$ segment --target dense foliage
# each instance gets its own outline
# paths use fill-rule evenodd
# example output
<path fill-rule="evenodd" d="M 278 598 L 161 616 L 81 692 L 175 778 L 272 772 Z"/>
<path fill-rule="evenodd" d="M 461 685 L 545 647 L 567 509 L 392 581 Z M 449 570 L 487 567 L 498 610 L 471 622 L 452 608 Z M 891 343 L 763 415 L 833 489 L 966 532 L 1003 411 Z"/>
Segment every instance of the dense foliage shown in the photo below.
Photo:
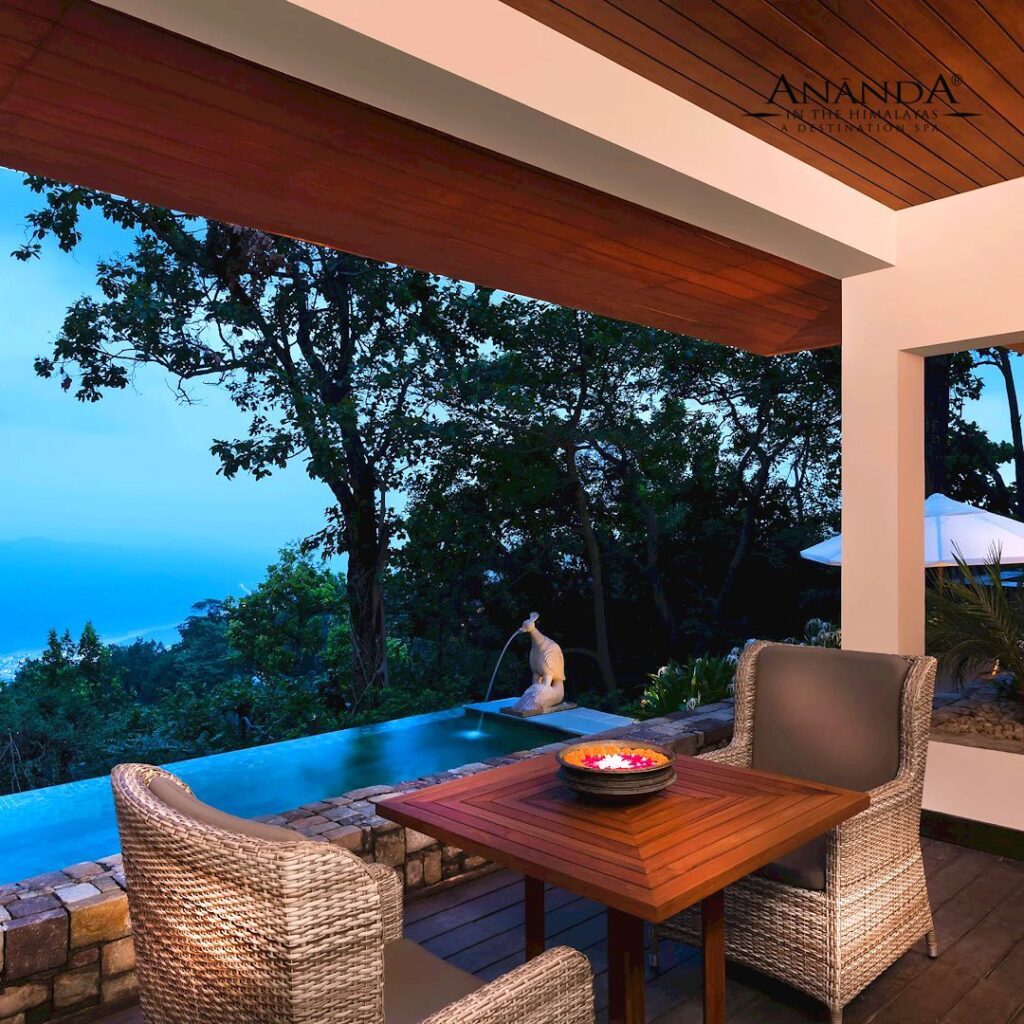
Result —
<path fill-rule="evenodd" d="M 637 707 L 630 710 L 639 718 L 659 717 L 681 710 L 693 710 L 701 705 L 722 701 L 732 694 L 737 660 L 735 656 L 716 657 L 706 653 L 698 657 L 691 657 L 683 665 L 671 660 L 650 676 L 650 684 L 644 689 Z"/>
<path fill-rule="evenodd" d="M 158 366 L 187 407 L 197 381 L 224 389 L 239 410 L 238 435 L 210 441 L 221 474 L 262 478 L 295 459 L 324 487 L 324 529 L 283 554 L 256 592 L 238 601 L 202 602 L 170 648 L 141 642 L 118 648 L 57 635 L 0 695 L 0 785 L 38 785 L 100 772 L 124 754 L 166 760 L 442 706 L 483 692 L 497 650 L 531 609 L 565 649 L 569 696 L 607 707 L 634 706 L 659 666 L 674 664 L 688 697 L 721 689 L 705 651 L 724 653 L 750 636 L 788 638 L 813 616 L 838 619 L 838 572 L 799 559 L 800 550 L 838 529 L 839 357 L 837 349 L 765 357 L 524 299 L 39 178 L 27 182 L 42 199 L 17 258 L 42 259 L 51 244 L 72 253 L 97 215 L 127 230 L 131 249 L 98 262 L 95 290 L 73 302 L 51 347 L 36 360 L 36 370 L 85 403 L 130 385 L 136 366 Z M 1015 446 L 992 445 L 964 415 L 964 402 L 980 389 L 971 356 L 931 363 L 929 474 L 952 494 L 1000 509 L 1016 504 L 1022 488 L 1004 483 L 998 467 L 1014 455 Z M 523 663 L 512 658 L 500 683 L 511 691 L 526 681 Z M 312 559 L 314 552 L 343 556 L 343 578 Z M 838 642 L 834 630 L 824 628 L 819 643 Z M 1001 349 L 983 355 L 1002 368 Z"/>
<path fill-rule="evenodd" d="M 371 709 L 338 709 L 336 675 L 350 672 L 349 630 L 344 580 L 293 549 L 285 549 L 254 592 L 239 599 L 203 600 L 179 629 L 179 641 L 169 646 L 141 639 L 126 645 L 105 645 L 88 624 L 77 641 L 53 631 L 41 656 L 24 661 L 12 682 L 0 685 L 0 794 L 100 775 L 120 760 L 139 760 L 161 763 L 451 706 L 472 696 L 482 664 L 472 676 L 454 671 L 430 683 L 428 645 L 391 640 L 392 683 Z M 520 670 L 503 677 L 506 684 L 526 671 L 513 651 L 512 661 Z"/>

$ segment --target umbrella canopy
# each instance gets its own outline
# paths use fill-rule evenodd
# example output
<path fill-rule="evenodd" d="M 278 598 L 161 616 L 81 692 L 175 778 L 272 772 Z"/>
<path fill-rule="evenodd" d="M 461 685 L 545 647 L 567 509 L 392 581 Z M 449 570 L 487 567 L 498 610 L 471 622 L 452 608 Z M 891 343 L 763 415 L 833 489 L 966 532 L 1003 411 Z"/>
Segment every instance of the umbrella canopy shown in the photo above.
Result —
<path fill-rule="evenodd" d="M 1024 523 L 976 508 L 968 504 L 957 502 L 940 493 L 935 493 L 926 499 L 924 506 L 925 530 L 924 565 L 928 567 L 955 566 L 957 553 L 968 565 L 980 565 L 990 560 L 993 547 L 999 548 L 1001 564 L 1024 563 Z M 829 565 L 842 565 L 842 536 L 838 535 L 802 551 L 802 557 Z"/>

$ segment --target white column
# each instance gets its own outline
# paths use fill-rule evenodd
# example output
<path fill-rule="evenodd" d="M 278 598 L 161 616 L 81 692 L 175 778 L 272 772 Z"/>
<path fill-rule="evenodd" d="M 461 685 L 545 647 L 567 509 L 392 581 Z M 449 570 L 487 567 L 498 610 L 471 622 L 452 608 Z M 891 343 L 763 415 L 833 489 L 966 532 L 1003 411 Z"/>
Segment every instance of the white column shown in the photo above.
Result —
<path fill-rule="evenodd" d="M 843 648 L 905 654 L 924 653 L 923 499 L 924 495 L 923 406 L 923 358 L 897 349 L 891 338 L 872 337 L 861 329 L 857 309 L 844 310 L 842 366 L 842 513 L 843 557 L 841 591 Z"/>

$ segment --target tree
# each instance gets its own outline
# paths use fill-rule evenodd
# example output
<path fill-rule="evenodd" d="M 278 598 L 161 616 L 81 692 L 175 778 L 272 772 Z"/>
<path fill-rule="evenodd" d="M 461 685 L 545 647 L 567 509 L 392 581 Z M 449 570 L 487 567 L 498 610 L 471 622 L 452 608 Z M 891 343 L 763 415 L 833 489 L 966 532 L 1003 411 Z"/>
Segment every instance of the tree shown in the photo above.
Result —
<path fill-rule="evenodd" d="M 756 614 L 737 615 L 728 599 L 739 583 L 785 569 L 787 586 L 817 586 L 799 598 L 800 620 L 832 610 L 832 583 L 792 565 L 798 551 L 838 524 L 838 360 L 832 352 L 765 360 L 690 339 L 522 300 L 502 299 L 473 325 L 481 331 L 475 358 L 451 373 L 440 402 L 446 412 L 429 465 L 418 474 L 404 513 L 409 543 L 397 554 L 403 615 L 442 650 L 482 642 L 500 647 L 508 627 L 534 608 L 572 654 L 587 653 L 605 690 L 632 685 L 668 657 L 682 657 L 710 641 L 735 644 L 751 626 L 786 615 L 785 598 Z M 761 408 L 744 402 L 748 388 Z M 779 627 L 793 632 L 796 616 Z M 569 673 L 580 680 L 578 662 Z"/>
<path fill-rule="evenodd" d="M 106 649 L 108 670 L 110 677 L 118 679 L 127 694 L 140 705 L 151 706 L 175 686 L 179 677 L 174 655 L 166 645 L 158 641 L 138 638 L 130 643 L 115 645 L 108 645 Z"/>
<path fill-rule="evenodd" d="M 1013 370 L 1013 362 L 1010 351 L 1004 347 L 993 347 L 980 350 L 978 354 L 978 365 L 992 365 L 999 371 L 1003 381 L 1010 427 L 1015 484 L 1013 502 L 1013 514 L 1019 519 L 1024 519 L 1024 430 L 1022 430 L 1021 413 Z"/>
<path fill-rule="evenodd" d="M 999 467 L 1013 456 L 1012 446 L 990 440 L 977 425 L 965 418 L 966 402 L 979 399 L 983 383 L 977 372 L 977 366 L 988 364 L 1001 368 L 999 350 L 989 349 L 976 354 L 967 351 L 925 358 L 925 482 L 927 494 L 938 492 L 1003 513 L 1010 512 L 1010 495 Z M 1007 392 L 1008 398 L 1015 398 L 1011 374 Z"/>
<path fill-rule="evenodd" d="M 782 506 L 791 506 L 797 525 L 803 528 L 821 526 L 835 515 L 838 492 L 839 426 L 839 360 L 836 350 L 812 351 L 766 358 L 722 346 L 692 345 L 677 361 L 665 383 L 678 399 L 697 403 L 718 420 L 729 457 L 730 488 L 739 498 L 735 543 L 720 580 L 711 611 L 711 628 L 718 627 L 757 539 L 759 525 L 777 521 Z M 715 511 L 719 517 L 733 511 L 728 505 Z M 775 504 L 777 512 L 770 515 L 769 506 Z"/>
<path fill-rule="evenodd" d="M 947 493 L 949 489 L 949 454 L 952 419 L 951 394 L 951 367 L 952 355 L 929 356 L 924 362 L 925 448 L 925 484 L 926 494 Z"/>
<path fill-rule="evenodd" d="M 146 729 L 146 717 L 131 706 L 119 681 L 109 670 L 109 648 L 102 643 L 91 623 L 87 623 L 76 643 L 67 630 L 61 635 L 54 629 L 49 632 L 46 646 L 38 658 L 26 660 L 19 668 L 12 683 L 0 689 L 0 783 L 0 790 L 9 791 L 57 784 L 104 773 L 112 764 L 129 757 L 140 732 Z"/>
<path fill-rule="evenodd" d="M 175 744 L 200 752 L 229 749 L 254 742 L 265 743 L 302 736 L 352 723 L 354 708 L 341 705 L 337 696 L 344 690 L 337 679 L 347 675 L 351 661 L 349 621 L 345 609 L 345 580 L 293 546 L 281 551 L 278 561 L 268 566 L 264 578 L 253 592 L 239 599 L 203 601 L 180 631 L 181 639 L 170 652 L 179 671 L 177 685 L 161 699 L 160 711 L 171 726 Z"/>
<path fill-rule="evenodd" d="M 89 210 L 133 233 L 131 252 L 97 263 L 98 297 L 83 296 L 71 305 L 50 353 L 37 359 L 36 370 L 87 403 L 128 385 L 134 368 L 145 363 L 165 370 L 182 402 L 189 403 L 196 382 L 212 383 L 225 389 L 249 425 L 243 437 L 214 440 L 211 449 L 227 478 L 246 471 L 259 480 L 296 458 L 332 495 L 324 529 L 306 543 L 306 550 L 347 554 L 347 603 L 352 626 L 353 700 L 388 678 L 383 582 L 396 521 L 388 503 L 409 465 L 420 459 L 431 414 L 425 386 L 436 364 L 461 348 L 465 323 L 475 304 L 473 293 L 455 282 L 249 229 L 194 218 L 143 203 L 33 176 L 26 182 L 46 203 L 28 216 L 30 239 L 13 254 L 22 261 L 41 257 L 43 241 L 52 237 L 63 252 L 73 252 L 82 239 L 82 215 Z"/>
<path fill-rule="evenodd" d="M 593 443 L 602 460 L 608 494 L 616 506 L 614 517 L 617 528 L 611 531 L 619 558 L 628 559 L 641 576 L 653 611 L 663 629 L 668 650 L 673 651 L 679 639 L 679 618 L 676 603 L 670 599 L 663 560 L 665 535 L 678 528 L 689 502 L 679 486 L 693 480 L 694 466 L 707 466 L 706 458 L 721 444 L 720 433 L 703 412 L 688 409 L 685 402 L 666 397 L 649 408 L 645 415 L 625 418 L 607 428 Z"/>
<path fill-rule="evenodd" d="M 601 438 L 616 425 L 642 418 L 656 386 L 657 344 L 666 342 L 670 335 L 572 310 L 506 296 L 490 305 L 474 322 L 478 345 L 477 359 L 452 379 L 443 399 L 452 415 L 464 427 L 462 451 L 484 452 L 505 465 L 507 474 L 522 478 L 510 461 L 530 466 L 535 483 L 547 492 L 543 500 L 563 512 L 571 510 L 570 522 L 579 539 L 579 551 L 589 576 L 594 646 L 586 652 L 594 659 L 606 691 L 616 687 L 608 629 L 605 543 L 594 508 L 600 486 Z"/>
<path fill-rule="evenodd" d="M 230 604 L 224 600 L 209 598 L 193 604 L 192 613 L 178 628 L 180 640 L 169 650 L 175 683 L 193 688 L 216 687 L 237 677 L 242 670 L 238 654 L 231 645 L 228 635 L 231 619 Z"/>
<path fill-rule="evenodd" d="M 1013 449 L 1010 443 L 992 441 L 976 423 L 957 417 L 951 423 L 947 459 L 948 494 L 958 500 L 982 507 L 999 514 L 1010 514 L 1012 510 L 1012 493 L 1004 481 L 1000 467 L 1012 459 Z"/>
<path fill-rule="evenodd" d="M 87 696 L 100 696 L 103 687 L 109 675 L 109 652 L 102 643 L 92 623 L 86 622 L 76 647 L 76 662 L 77 672 Z"/>
<path fill-rule="evenodd" d="M 255 591 L 226 606 L 230 616 L 226 637 L 249 672 L 265 681 L 315 677 L 328 705 L 338 712 L 342 708 L 333 699 L 342 690 L 335 678 L 339 673 L 338 658 L 347 654 L 350 638 L 344 611 L 345 593 L 343 584 L 333 572 L 318 567 L 294 548 L 286 548 L 280 554 L 279 561 L 267 567 L 266 575 Z"/>

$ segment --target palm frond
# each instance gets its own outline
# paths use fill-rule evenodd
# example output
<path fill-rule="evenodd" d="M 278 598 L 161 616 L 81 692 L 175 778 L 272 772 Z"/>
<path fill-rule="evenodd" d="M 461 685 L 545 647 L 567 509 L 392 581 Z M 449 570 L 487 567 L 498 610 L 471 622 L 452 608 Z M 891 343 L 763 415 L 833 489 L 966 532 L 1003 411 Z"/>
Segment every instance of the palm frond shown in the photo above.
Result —
<path fill-rule="evenodd" d="M 1024 682 L 1024 595 L 1019 588 L 1008 588 L 1003 581 L 999 550 L 993 548 L 987 562 L 976 569 L 968 566 L 959 553 L 955 552 L 959 578 L 932 577 L 927 594 L 927 644 L 929 652 L 937 657 L 941 666 L 951 672 L 961 682 L 969 670 L 985 660 L 998 659 L 1003 670 L 1013 674 L 1018 697 Z"/>

